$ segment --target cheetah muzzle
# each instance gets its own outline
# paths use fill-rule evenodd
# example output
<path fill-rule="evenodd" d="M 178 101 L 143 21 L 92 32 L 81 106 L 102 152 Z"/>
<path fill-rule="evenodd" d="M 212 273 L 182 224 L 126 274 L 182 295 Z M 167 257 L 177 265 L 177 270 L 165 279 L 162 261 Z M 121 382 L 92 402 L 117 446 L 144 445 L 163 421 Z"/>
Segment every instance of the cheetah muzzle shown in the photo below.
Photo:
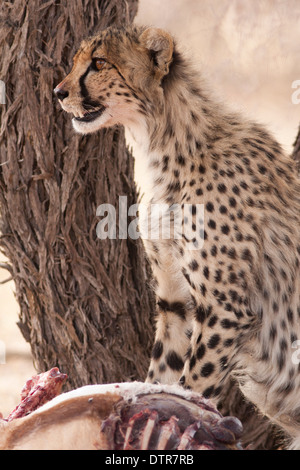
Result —
<path fill-rule="evenodd" d="M 98 117 L 102 115 L 105 109 L 105 108 L 103 105 L 99 110 L 90 112 L 86 112 L 83 117 L 74 117 L 73 119 L 78 122 L 90 122 L 95 121 Z"/>

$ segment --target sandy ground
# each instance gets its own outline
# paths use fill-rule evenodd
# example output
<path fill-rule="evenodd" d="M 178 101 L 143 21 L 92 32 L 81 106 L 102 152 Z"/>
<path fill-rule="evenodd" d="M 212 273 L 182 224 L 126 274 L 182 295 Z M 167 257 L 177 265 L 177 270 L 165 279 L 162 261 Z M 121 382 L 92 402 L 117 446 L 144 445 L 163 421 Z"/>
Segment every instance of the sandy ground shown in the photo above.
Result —
<path fill-rule="evenodd" d="M 243 110 L 248 116 L 266 123 L 290 153 L 297 129 L 300 120 L 300 105 L 293 104 L 291 98 L 293 92 L 292 83 L 296 80 L 300 80 L 299 59 L 300 51 L 300 0 L 140 0 L 140 9 L 136 22 L 166 28 L 177 38 L 182 50 L 187 53 L 201 74 L 205 75 L 210 86 L 217 96 L 237 109 Z M 19 394 L 24 383 L 34 372 L 29 348 L 23 339 L 16 325 L 18 314 L 18 308 L 13 293 L 13 281 L 0 286 L 0 410 L 5 417 L 19 401 Z M 143 189 L 146 183 L 143 179 L 145 169 L 136 154 L 136 175 L 139 186 Z M 7 272 L 0 269 L 0 282 L 7 278 Z"/>
<path fill-rule="evenodd" d="M 0 411 L 5 418 L 13 409 L 19 401 L 20 393 L 23 386 L 27 379 L 31 377 L 35 372 L 32 362 L 29 345 L 25 342 L 17 326 L 19 308 L 14 296 L 14 284 L 12 281 L 4 284 L 0 284 L 0 297 L 1 301 L 0 312 Z M 0 283 L 9 277 L 9 273 L 5 269 L 0 269 Z M 4 256 L 0 256 L 0 262 L 5 262 Z"/>

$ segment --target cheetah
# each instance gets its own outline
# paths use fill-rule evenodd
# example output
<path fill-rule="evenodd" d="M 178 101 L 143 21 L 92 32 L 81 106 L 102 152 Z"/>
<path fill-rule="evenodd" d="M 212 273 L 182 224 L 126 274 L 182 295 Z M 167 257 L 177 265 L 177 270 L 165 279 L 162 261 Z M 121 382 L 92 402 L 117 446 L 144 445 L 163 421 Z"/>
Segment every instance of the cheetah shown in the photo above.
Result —
<path fill-rule="evenodd" d="M 86 134 L 115 125 L 124 125 L 134 136 L 146 156 L 147 174 L 152 183 L 150 204 L 189 206 L 188 226 L 193 235 L 192 239 L 186 236 L 143 240 L 152 267 L 157 303 L 156 333 L 147 382 L 176 383 L 192 389 L 217 402 L 223 387 L 229 377 L 235 377 L 244 395 L 274 422 L 280 425 L 291 438 L 291 448 L 300 449 L 300 367 L 294 357 L 296 342 L 300 337 L 300 185 L 293 162 L 284 152 L 280 145 L 263 126 L 227 109 L 212 96 L 200 74 L 181 53 L 174 38 L 167 32 L 158 28 L 133 25 L 117 29 L 113 27 L 83 41 L 75 56 L 72 70 L 54 90 L 63 110 L 73 114 L 73 127 L 78 133 Z M 197 207 L 203 207 L 204 217 L 199 221 Z"/>

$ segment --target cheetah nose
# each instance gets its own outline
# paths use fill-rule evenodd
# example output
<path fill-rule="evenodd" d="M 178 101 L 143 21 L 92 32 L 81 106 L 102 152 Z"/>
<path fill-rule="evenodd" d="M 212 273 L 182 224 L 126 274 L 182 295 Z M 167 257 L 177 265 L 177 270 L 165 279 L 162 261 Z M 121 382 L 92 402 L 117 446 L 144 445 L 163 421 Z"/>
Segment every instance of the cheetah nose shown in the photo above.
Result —
<path fill-rule="evenodd" d="M 58 85 L 54 90 L 54 92 L 57 98 L 62 101 L 67 97 L 68 97 L 69 93 L 69 92 L 64 90 L 64 89 L 59 87 Z"/>

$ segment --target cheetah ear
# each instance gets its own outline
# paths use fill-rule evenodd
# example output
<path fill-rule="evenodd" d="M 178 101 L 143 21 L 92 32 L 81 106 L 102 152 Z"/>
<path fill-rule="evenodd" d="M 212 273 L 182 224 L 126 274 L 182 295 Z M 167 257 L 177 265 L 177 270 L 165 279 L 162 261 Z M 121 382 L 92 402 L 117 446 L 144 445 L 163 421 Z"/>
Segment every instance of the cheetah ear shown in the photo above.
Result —
<path fill-rule="evenodd" d="M 161 29 L 157 28 L 148 28 L 141 34 L 140 39 L 141 44 L 150 52 L 155 68 L 161 78 L 169 72 L 169 65 L 172 59 L 174 44 L 173 39 L 170 34 Z"/>

